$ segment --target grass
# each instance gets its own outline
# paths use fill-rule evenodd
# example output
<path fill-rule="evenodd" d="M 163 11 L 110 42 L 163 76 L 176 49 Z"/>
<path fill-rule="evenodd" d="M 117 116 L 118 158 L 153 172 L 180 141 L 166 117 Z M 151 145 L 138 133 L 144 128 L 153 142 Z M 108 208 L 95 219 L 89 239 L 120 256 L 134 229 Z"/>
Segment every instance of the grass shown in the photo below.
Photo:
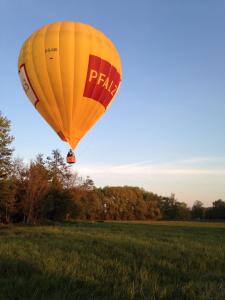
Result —
<path fill-rule="evenodd" d="M 46 226 L 6 226 L 0 227 L 0 300 L 52 299 L 56 300 L 101 299 L 109 300 L 144 299 L 164 299 L 195 300 L 208 299 L 212 300 L 225 299 L 225 223 L 175 222 L 150 222 L 128 223 L 111 222 L 99 223 L 77 222 L 77 223 Z"/>

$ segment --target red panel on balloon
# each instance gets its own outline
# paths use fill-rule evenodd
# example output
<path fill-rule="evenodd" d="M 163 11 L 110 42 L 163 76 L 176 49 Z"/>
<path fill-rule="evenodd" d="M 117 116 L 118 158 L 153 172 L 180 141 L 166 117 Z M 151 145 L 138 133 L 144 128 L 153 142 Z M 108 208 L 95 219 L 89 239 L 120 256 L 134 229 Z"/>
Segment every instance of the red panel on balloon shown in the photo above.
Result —
<path fill-rule="evenodd" d="M 117 90 L 119 86 L 121 79 L 120 75 L 114 66 L 113 66 L 108 62 L 95 55 L 90 55 L 89 58 L 88 70 L 87 75 L 85 87 L 83 96 L 89 98 L 93 99 L 99 102 L 106 108 L 111 101 Z"/>

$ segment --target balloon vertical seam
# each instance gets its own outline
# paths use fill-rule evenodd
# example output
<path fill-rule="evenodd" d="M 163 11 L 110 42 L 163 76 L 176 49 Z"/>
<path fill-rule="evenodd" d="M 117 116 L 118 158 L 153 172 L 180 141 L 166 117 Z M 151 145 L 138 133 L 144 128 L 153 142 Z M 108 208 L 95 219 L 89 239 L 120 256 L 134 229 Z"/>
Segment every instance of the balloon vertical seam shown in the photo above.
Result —
<path fill-rule="evenodd" d="M 62 114 L 59 108 L 58 107 L 58 103 L 53 89 L 51 80 L 49 74 L 47 63 L 47 59 L 45 54 L 45 60 L 44 58 L 45 63 L 45 67 L 47 72 L 46 73 L 48 78 L 48 82 L 52 92 L 52 94 L 54 98 L 55 106 L 59 114 L 61 126 L 60 125 L 61 132 L 64 132 L 63 119 Z M 44 37 L 44 46 L 46 49 L 46 40 L 47 32 L 51 24 L 46 26 L 46 31 Z"/>

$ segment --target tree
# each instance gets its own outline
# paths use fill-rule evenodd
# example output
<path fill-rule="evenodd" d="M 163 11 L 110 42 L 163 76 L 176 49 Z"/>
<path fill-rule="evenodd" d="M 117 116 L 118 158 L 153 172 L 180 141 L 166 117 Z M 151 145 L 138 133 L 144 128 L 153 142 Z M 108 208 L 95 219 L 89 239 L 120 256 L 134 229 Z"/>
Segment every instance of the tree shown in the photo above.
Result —
<path fill-rule="evenodd" d="M 102 207 L 98 192 L 97 192 L 94 190 L 90 191 L 88 191 L 80 200 L 78 205 L 79 209 L 80 215 L 83 219 L 94 220 L 99 219 L 101 215 L 102 211 Z"/>
<path fill-rule="evenodd" d="M 19 158 L 15 159 L 14 158 L 13 165 L 13 171 L 12 169 L 13 174 L 12 176 L 15 188 L 15 211 L 13 215 L 13 222 L 25 222 L 26 217 L 25 215 L 24 206 L 25 196 L 27 191 L 29 172 L 29 168 L 28 166 L 24 164 L 23 160 Z"/>
<path fill-rule="evenodd" d="M 174 198 L 172 197 L 162 197 L 160 201 L 160 208 L 162 215 L 163 219 L 175 219 L 176 217 L 176 211 L 175 202 L 176 202 Z"/>
<path fill-rule="evenodd" d="M 65 163 L 64 159 L 61 154 L 59 150 L 58 151 L 57 149 L 52 151 L 52 156 L 48 157 L 47 158 L 47 167 L 49 171 L 50 179 L 52 184 L 55 188 L 59 188 L 68 187 L 68 183 L 72 182 L 71 181 L 72 174 L 70 171 L 69 166 Z"/>
<path fill-rule="evenodd" d="M 162 215 L 164 219 L 172 220 L 177 219 L 188 219 L 190 215 L 190 209 L 188 208 L 186 203 L 177 201 L 172 193 L 171 197 L 163 197 L 160 202 L 160 208 Z"/>
<path fill-rule="evenodd" d="M 23 208 L 25 216 L 28 223 L 32 223 L 36 222 L 36 220 L 40 219 L 42 201 L 43 199 L 49 191 L 50 187 L 49 180 L 49 174 L 42 160 L 40 160 L 40 156 L 38 156 L 36 160 L 36 161 L 30 163 L 30 165 L 27 176 L 27 180 L 26 189 L 23 202 Z"/>
<path fill-rule="evenodd" d="M 93 190 L 94 188 L 94 181 L 89 177 L 91 176 L 87 176 L 85 180 L 83 181 L 81 186 L 84 190 L 89 191 Z"/>
<path fill-rule="evenodd" d="M 43 199 L 42 211 L 42 215 L 44 219 L 46 219 L 54 221 L 62 221 L 66 219 L 67 215 L 73 212 L 74 207 L 73 206 L 73 201 L 71 193 L 67 190 L 59 189 L 61 188 L 52 187 L 51 189 L 46 195 Z"/>
<path fill-rule="evenodd" d="M 213 215 L 213 207 L 206 207 L 205 210 L 205 214 L 204 219 L 209 220 L 213 220 L 214 216 Z"/>
<path fill-rule="evenodd" d="M 161 212 L 159 207 L 160 201 L 160 197 L 157 195 L 150 192 L 146 192 L 145 190 L 144 195 L 144 199 L 146 203 L 147 209 L 146 214 L 146 218 L 149 219 L 160 219 L 161 217 Z"/>
<path fill-rule="evenodd" d="M 11 174 L 12 168 L 12 157 L 13 149 L 11 148 L 11 144 L 14 138 L 10 134 L 11 124 L 9 120 L 5 117 L 4 117 L 0 111 L 0 221 L 9 222 L 10 216 L 14 209 L 14 204 L 15 200 L 14 193 L 14 188 L 13 183 L 11 178 L 12 172 Z"/>
<path fill-rule="evenodd" d="M 13 180 L 11 179 L 6 179 L 4 180 L 0 180 L 0 192 L 1 190 L 0 199 L 0 221 L 5 223 L 9 223 L 12 215 L 15 211 L 16 208 L 15 203 L 15 185 Z"/>
<path fill-rule="evenodd" d="M 180 220 L 186 220 L 190 218 L 190 209 L 188 208 L 186 203 L 185 202 L 181 202 L 177 201 L 175 203 L 175 219 Z"/>
<path fill-rule="evenodd" d="M 201 201 L 197 200 L 196 200 L 193 205 L 191 211 L 191 217 L 194 219 L 198 219 L 200 220 L 204 218 L 205 214 L 205 208 L 203 207 L 203 203 Z"/>
<path fill-rule="evenodd" d="M 11 144 L 14 139 L 14 137 L 10 135 L 11 126 L 11 122 L 5 117 L 3 116 L 1 112 L 0 113 L 0 180 L 7 178 L 10 176 L 10 172 L 12 167 L 12 157 L 13 149 L 11 148 Z"/>
<path fill-rule="evenodd" d="M 225 219 L 225 201 L 222 200 L 220 199 L 213 202 L 213 207 L 212 212 L 213 210 L 213 215 L 214 219 Z"/>

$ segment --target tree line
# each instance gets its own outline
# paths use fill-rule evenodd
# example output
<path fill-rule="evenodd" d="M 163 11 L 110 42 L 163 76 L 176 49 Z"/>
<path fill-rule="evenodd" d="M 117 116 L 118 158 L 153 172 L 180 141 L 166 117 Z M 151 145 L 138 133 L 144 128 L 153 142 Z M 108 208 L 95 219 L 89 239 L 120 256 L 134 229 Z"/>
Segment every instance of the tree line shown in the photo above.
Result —
<path fill-rule="evenodd" d="M 220 199 L 213 202 L 212 207 L 204 207 L 202 201 L 196 201 L 190 209 L 186 203 L 176 200 L 174 194 L 169 197 L 164 197 L 145 190 L 143 188 L 130 186 L 107 186 L 103 188 L 96 188 L 93 181 L 89 176 L 83 178 L 76 173 L 71 172 L 70 168 L 65 162 L 59 150 L 53 150 L 51 154 L 47 157 L 42 154 L 38 154 L 29 164 L 25 164 L 23 160 L 13 158 L 12 142 L 14 138 L 10 135 L 11 124 L 9 120 L 0 113 L 0 223 L 16 223 L 20 222 L 34 224 L 47 221 L 58 221 L 79 219 L 80 220 L 156 220 L 160 219 L 173 220 L 225 220 L 225 201 Z"/>

